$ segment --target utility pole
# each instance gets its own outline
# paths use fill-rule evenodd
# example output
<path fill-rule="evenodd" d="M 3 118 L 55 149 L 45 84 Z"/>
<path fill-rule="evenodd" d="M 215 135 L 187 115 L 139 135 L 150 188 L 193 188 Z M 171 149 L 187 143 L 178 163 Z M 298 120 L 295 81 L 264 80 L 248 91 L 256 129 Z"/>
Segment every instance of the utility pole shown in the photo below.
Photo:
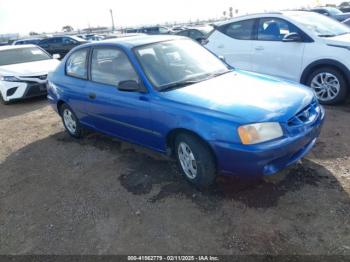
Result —
<path fill-rule="evenodd" d="M 111 18 L 112 22 L 112 32 L 114 32 L 115 28 L 114 22 L 113 11 L 114 10 L 110 9 Z"/>

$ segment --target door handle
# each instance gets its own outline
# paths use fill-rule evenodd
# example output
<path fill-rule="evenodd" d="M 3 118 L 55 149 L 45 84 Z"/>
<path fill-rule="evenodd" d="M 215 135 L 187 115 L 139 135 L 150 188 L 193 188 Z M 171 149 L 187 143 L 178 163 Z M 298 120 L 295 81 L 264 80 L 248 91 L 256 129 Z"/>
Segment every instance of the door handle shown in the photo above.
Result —
<path fill-rule="evenodd" d="M 96 98 L 96 94 L 94 93 L 89 93 L 88 96 L 90 99 L 95 99 Z"/>
<path fill-rule="evenodd" d="M 260 46 L 259 46 L 255 47 L 256 52 L 257 51 L 261 51 L 264 50 L 264 47 Z"/>
<path fill-rule="evenodd" d="M 224 48 L 224 45 L 223 44 L 219 45 L 216 47 L 220 49 Z"/>

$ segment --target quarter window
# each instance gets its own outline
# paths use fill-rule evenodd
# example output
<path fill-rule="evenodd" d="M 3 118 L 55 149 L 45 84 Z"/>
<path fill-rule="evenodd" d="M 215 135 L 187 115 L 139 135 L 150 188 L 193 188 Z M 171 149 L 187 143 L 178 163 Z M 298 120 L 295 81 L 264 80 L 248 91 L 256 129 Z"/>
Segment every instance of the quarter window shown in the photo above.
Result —
<path fill-rule="evenodd" d="M 88 49 L 81 49 L 79 50 L 74 52 L 69 58 L 66 64 L 66 71 L 67 75 L 69 75 L 75 77 L 87 79 L 87 68 L 86 64 L 87 60 Z"/>
<path fill-rule="evenodd" d="M 220 28 L 220 31 L 230 37 L 233 38 L 241 40 L 252 40 L 253 38 L 253 31 L 254 29 L 255 19 L 249 19 L 251 20 L 246 20 L 232 23 L 225 25 Z"/>
<path fill-rule="evenodd" d="M 121 81 L 132 80 L 138 81 L 138 76 L 130 62 L 125 53 L 117 49 L 107 48 L 98 48 L 93 50 L 91 65 L 91 80 L 97 82 L 110 85 L 118 86 Z"/>
<path fill-rule="evenodd" d="M 299 33 L 299 31 L 297 27 L 286 21 L 281 19 L 275 18 L 264 18 L 260 20 L 258 28 L 258 40 L 267 41 L 282 41 L 285 35 L 289 34 L 290 33 Z"/>

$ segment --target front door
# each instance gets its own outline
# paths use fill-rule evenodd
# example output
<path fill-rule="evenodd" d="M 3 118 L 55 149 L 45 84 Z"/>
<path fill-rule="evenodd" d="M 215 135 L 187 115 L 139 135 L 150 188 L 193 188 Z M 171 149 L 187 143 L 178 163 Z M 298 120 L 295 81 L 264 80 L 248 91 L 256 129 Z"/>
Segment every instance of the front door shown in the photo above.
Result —
<path fill-rule="evenodd" d="M 301 35 L 301 33 L 299 29 L 290 23 L 282 19 L 276 18 L 261 18 L 259 21 L 256 40 L 253 42 L 252 71 L 279 77 L 295 81 L 299 81 L 305 46 L 305 42 L 283 42 L 282 40 L 284 36 L 290 33 L 297 33 Z"/>
<path fill-rule="evenodd" d="M 141 84 L 139 78 L 127 56 L 122 50 L 112 47 L 98 47 L 93 49 L 91 58 L 90 73 L 90 80 L 87 86 L 86 95 L 89 99 L 87 107 L 90 115 L 94 118 L 94 127 L 102 132 L 122 138 L 126 140 L 151 147 L 157 139 L 158 134 L 154 133 L 152 129 L 149 100 L 149 95 L 145 92 L 130 92 L 118 90 L 118 86 L 121 81 L 134 80 Z"/>

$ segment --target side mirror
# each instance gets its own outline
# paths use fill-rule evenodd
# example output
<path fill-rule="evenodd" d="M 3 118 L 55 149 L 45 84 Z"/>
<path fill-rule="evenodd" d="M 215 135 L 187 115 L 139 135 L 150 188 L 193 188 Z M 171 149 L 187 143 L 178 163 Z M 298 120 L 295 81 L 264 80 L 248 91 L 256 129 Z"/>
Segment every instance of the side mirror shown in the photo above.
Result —
<path fill-rule="evenodd" d="M 141 88 L 138 82 L 134 80 L 127 80 L 119 82 L 118 86 L 118 90 L 122 91 L 131 92 L 137 92 L 141 90 Z"/>
<path fill-rule="evenodd" d="M 52 58 L 55 59 L 59 60 L 61 58 L 60 54 L 54 54 L 53 53 Z"/>
<path fill-rule="evenodd" d="M 290 33 L 286 35 L 285 35 L 283 39 L 281 40 L 284 42 L 302 42 L 303 40 L 301 36 L 297 33 Z"/>

